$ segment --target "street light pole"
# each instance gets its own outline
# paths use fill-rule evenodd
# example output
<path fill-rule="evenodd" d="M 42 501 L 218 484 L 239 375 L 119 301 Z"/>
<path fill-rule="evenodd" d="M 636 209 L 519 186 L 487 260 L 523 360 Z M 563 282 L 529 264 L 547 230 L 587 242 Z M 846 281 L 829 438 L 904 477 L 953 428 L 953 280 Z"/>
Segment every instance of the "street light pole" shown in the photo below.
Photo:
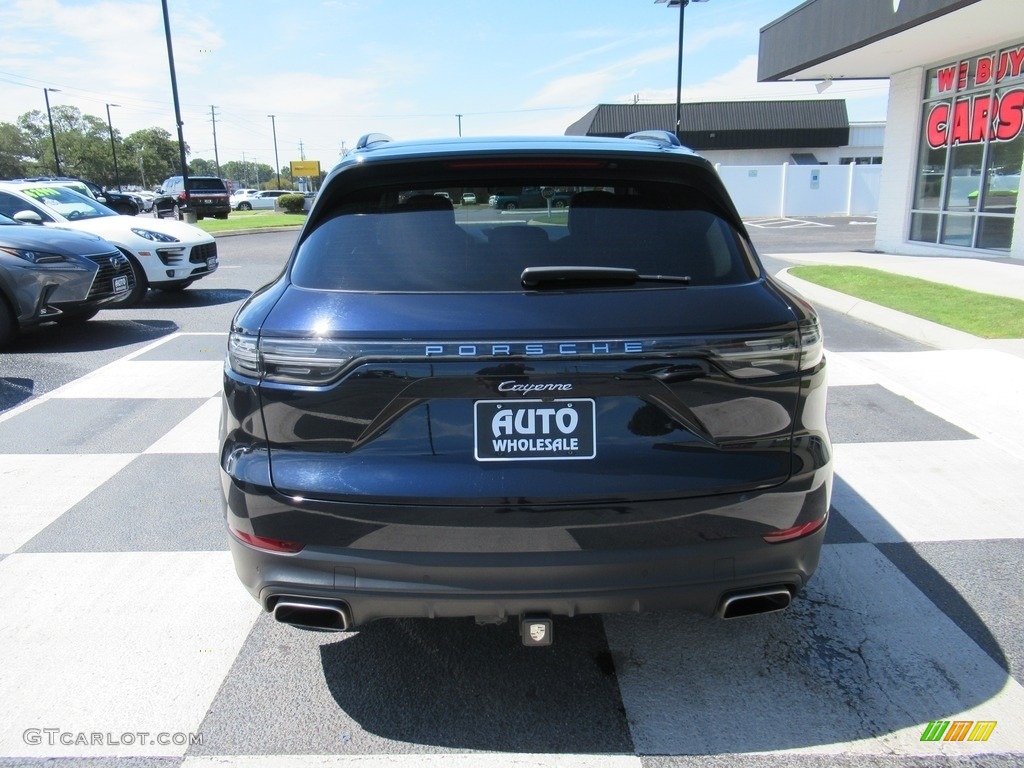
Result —
<path fill-rule="evenodd" d="M 108 104 L 106 106 L 108 121 L 108 126 L 110 137 L 116 184 L 119 192 L 121 191 L 121 186 L 117 161 L 114 136 L 112 126 L 110 111 L 110 107 L 119 107 L 119 104 Z"/>
<path fill-rule="evenodd" d="M 167 0 L 162 0 L 162 8 L 169 68 L 179 147 L 179 159 L 183 181 L 184 209 L 190 209 L 191 203 L 189 177 L 187 159 L 183 134 L 181 114 L 177 85 L 169 20 Z"/>
<path fill-rule="evenodd" d="M 667 6 L 668 8 L 679 7 L 677 83 L 676 104 L 675 134 L 679 139 L 681 131 L 681 99 L 684 28 L 685 8 L 691 0 L 671 0 L 667 0 Z M 655 0 L 656 4 L 666 2 L 665 0 Z M 694 2 L 706 2 L 709 0 L 692 0 Z"/>
<path fill-rule="evenodd" d="M 281 189 L 280 166 L 278 155 L 276 132 L 276 126 L 275 115 L 268 115 L 272 121 L 272 126 L 274 146 L 275 161 L 275 165 L 277 176 L 278 189 Z"/>
<path fill-rule="evenodd" d="M 60 92 L 60 89 L 46 87 L 44 90 L 44 96 L 46 105 L 49 127 L 56 170 L 56 175 L 60 177 L 61 171 L 59 157 L 57 151 L 56 139 L 48 95 L 49 92 Z"/>

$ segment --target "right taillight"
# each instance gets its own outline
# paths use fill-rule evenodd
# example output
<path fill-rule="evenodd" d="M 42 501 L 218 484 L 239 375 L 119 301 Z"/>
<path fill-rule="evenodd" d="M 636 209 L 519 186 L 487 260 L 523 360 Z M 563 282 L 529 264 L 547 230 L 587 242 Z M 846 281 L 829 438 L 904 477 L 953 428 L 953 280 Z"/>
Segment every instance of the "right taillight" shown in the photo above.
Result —
<path fill-rule="evenodd" d="M 824 354 L 823 336 L 821 326 L 817 316 L 803 320 L 799 322 L 800 344 L 800 370 L 808 370 L 815 367 L 822 361 Z"/>

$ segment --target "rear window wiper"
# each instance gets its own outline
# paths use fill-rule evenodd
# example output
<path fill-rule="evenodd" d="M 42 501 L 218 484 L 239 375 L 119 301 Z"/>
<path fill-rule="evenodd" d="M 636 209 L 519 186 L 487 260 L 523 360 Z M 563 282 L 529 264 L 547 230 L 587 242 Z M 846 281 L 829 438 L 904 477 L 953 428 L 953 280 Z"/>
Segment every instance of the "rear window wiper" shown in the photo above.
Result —
<path fill-rule="evenodd" d="M 525 268 L 520 276 L 523 288 L 594 286 L 609 286 L 632 285 L 641 282 L 658 282 L 688 285 L 691 281 L 691 276 L 673 275 L 649 275 L 641 274 L 635 269 L 625 268 L 590 266 L 540 266 Z"/>

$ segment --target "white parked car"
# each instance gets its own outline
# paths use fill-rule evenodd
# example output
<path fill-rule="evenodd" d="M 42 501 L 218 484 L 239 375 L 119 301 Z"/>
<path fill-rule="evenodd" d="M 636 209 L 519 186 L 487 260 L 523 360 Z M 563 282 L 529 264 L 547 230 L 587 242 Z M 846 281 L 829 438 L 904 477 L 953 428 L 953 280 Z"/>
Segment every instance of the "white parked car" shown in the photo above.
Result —
<path fill-rule="evenodd" d="M 259 189 L 249 188 L 239 188 L 241 189 L 234 190 L 230 196 L 229 201 L 232 209 L 235 210 L 239 202 L 259 192 Z"/>
<path fill-rule="evenodd" d="M 99 236 L 117 246 L 131 262 L 135 286 L 126 296 L 110 306 L 129 306 L 141 300 L 149 287 L 172 291 L 180 290 L 218 269 L 217 243 L 212 236 L 195 226 L 176 221 L 157 219 L 152 220 L 121 216 L 105 206 L 67 187 L 39 182 L 20 182 L 0 181 L 0 213 L 22 222 L 88 232 Z"/>
<path fill-rule="evenodd" d="M 243 211 L 265 209 L 274 209 L 277 199 L 282 196 L 288 194 L 293 194 L 293 190 L 262 190 L 243 199 L 232 205 L 235 210 Z"/>

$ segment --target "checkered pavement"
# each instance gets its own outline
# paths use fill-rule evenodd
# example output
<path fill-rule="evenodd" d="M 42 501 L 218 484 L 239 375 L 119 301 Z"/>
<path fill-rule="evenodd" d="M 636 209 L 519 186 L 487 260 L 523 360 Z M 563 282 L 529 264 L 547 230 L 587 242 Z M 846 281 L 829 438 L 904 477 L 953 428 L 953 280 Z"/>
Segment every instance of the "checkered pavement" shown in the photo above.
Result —
<path fill-rule="evenodd" d="M 131 765 L 362 766 L 446 766 L 829 765 L 841 755 L 848 765 L 928 765 L 970 758 L 1024 761 L 1024 662 L 1022 570 L 1024 547 L 1024 359 L 991 350 L 871 352 L 831 351 L 830 423 L 838 468 L 833 513 L 819 571 L 804 595 L 785 613 L 728 622 L 675 613 L 558 619 L 555 646 L 542 650 L 519 647 L 513 626 L 478 627 L 471 621 L 384 621 L 345 635 L 303 633 L 272 622 L 235 579 L 221 521 L 216 461 L 223 334 L 175 334 L 0 416 L 0 764 L 108 764 L 103 757 L 137 757 Z M 996 721 L 987 742 L 921 742 L 924 727 L 933 720 Z"/>

